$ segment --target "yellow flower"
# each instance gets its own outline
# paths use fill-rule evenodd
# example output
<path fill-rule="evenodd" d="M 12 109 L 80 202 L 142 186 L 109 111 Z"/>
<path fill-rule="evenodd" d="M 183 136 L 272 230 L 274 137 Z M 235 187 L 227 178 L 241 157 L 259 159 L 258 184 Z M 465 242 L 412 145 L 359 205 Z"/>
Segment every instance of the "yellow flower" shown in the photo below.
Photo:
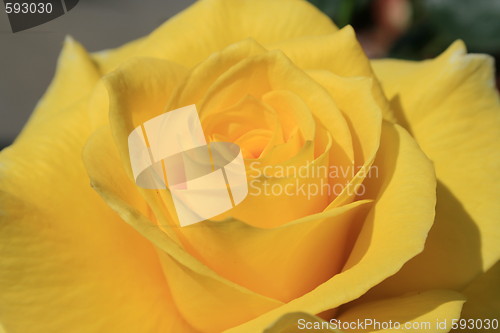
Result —
<path fill-rule="evenodd" d="M 71 38 L 66 40 L 53 82 L 15 143 L 0 153 L 0 322 L 7 332 L 256 332 L 294 332 L 302 325 L 319 325 L 327 332 L 336 328 L 322 324 L 363 320 L 432 323 L 424 332 L 448 332 L 454 320 L 461 318 L 499 318 L 499 269 L 500 163 L 500 105 L 492 79 L 493 65 L 489 56 L 465 54 L 463 43 L 457 42 L 438 58 L 420 63 L 391 60 L 368 61 L 349 26 L 339 31 L 328 19 L 303 0 L 201 0 L 145 37 L 115 50 L 89 54 Z M 235 141 L 244 153 L 250 187 L 248 197 L 237 207 L 211 220 L 180 228 L 168 190 L 144 190 L 135 185 L 128 156 L 127 137 L 133 129 L 161 113 L 195 103 L 208 141 Z M 267 187 L 280 193 L 265 193 Z"/>

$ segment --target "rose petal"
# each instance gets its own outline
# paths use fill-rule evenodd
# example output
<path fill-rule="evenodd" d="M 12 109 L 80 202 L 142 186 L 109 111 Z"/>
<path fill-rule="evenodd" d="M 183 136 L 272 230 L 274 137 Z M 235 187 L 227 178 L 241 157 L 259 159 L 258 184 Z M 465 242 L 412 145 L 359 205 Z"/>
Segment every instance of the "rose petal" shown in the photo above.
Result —
<path fill-rule="evenodd" d="M 188 67 L 194 66 L 214 52 L 218 51 L 231 44 L 247 38 L 252 38 L 264 45 L 270 44 L 279 41 L 303 36 L 320 35 L 334 32 L 337 29 L 328 17 L 306 1 L 291 0 L 244 0 L 235 2 L 231 0 L 210 0 L 198 2 L 166 22 L 147 37 L 136 56 L 144 56 L 167 59 Z M 255 24 L 255 17 L 259 17 L 259 24 Z"/>
<path fill-rule="evenodd" d="M 267 50 L 253 39 L 247 38 L 230 45 L 220 50 L 218 50 L 202 61 L 190 71 L 188 77 L 179 90 L 179 94 L 170 101 L 169 109 L 173 109 L 181 106 L 195 104 L 200 101 L 210 88 L 215 80 L 230 68 L 237 64 L 246 58 L 265 53 Z"/>
<path fill-rule="evenodd" d="M 64 109 L 69 108 L 91 93 L 92 90 L 100 77 L 100 73 L 87 52 L 80 44 L 68 36 L 64 42 L 64 46 L 57 63 L 56 73 L 49 87 L 40 101 L 39 101 L 28 122 L 23 129 L 17 140 L 20 140 L 26 132 L 28 132 L 40 122 Z"/>
<path fill-rule="evenodd" d="M 258 158 L 265 155 L 273 146 L 284 143 L 283 130 L 277 114 L 274 109 L 261 101 L 251 96 L 247 95 L 235 105 L 227 109 L 206 118 L 202 124 L 206 138 L 207 136 L 210 143 L 213 133 L 223 137 L 223 141 L 237 143 L 242 150 L 244 158 Z M 252 113 L 252 117 L 248 116 Z M 246 156 L 245 152 L 249 153 Z"/>
<path fill-rule="evenodd" d="M 148 120 L 170 110 L 165 107 L 177 88 L 186 77 L 186 70 L 180 66 L 163 60 L 142 58 L 130 61 L 119 70 L 106 76 L 103 81 L 107 88 L 109 96 L 109 109 L 110 125 L 121 159 L 120 165 L 125 168 L 129 177 L 129 181 L 133 181 L 128 148 L 128 137 L 131 131 Z M 172 200 L 165 196 L 165 191 L 147 190 L 141 189 L 142 194 L 153 210 L 161 226 L 175 225 L 176 215 Z M 176 239 L 170 228 L 166 228 L 170 236 Z"/>
<path fill-rule="evenodd" d="M 183 228 L 182 232 L 186 239 L 186 247 L 201 261 L 205 263 L 220 275 L 262 295 L 285 302 L 303 295 L 341 271 L 368 210 L 370 201 L 363 200 L 321 213 L 302 218 L 277 228 L 267 229 L 256 228 L 232 219 L 221 222 L 204 222 Z"/>
<path fill-rule="evenodd" d="M 390 60 L 375 61 L 374 66 L 394 107 L 397 111 L 398 120 L 410 130 L 424 151 L 434 163 L 439 181 L 435 225 L 431 231 L 424 252 L 409 263 L 394 277 L 388 280 L 375 290 L 373 294 L 396 295 L 406 291 L 423 290 L 433 288 L 448 288 L 460 290 L 475 277 L 496 263 L 500 257 L 498 242 L 500 238 L 500 225 L 498 221 L 500 206 L 495 198 L 500 198 L 500 104 L 493 77 L 493 61 L 489 56 L 472 54 L 466 55 L 463 42 L 456 42 L 444 53 L 434 60 L 418 63 Z"/>
<path fill-rule="evenodd" d="M 367 188 L 377 195 L 377 200 L 366 220 L 344 271 L 338 274 L 309 293 L 290 302 L 255 319 L 228 331 L 229 332 L 258 332 L 282 315 L 290 312 L 303 311 L 310 313 L 319 313 L 336 307 L 358 298 L 371 288 L 398 271 L 403 264 L 423 250 L 425 240 L 434 218 L 435 194 L 435 180 L 433 167 L 409 134 L 399 126 L 384 122 L 381 145 L 375 164 L 381 169 L 380 178 L 368 180 Z"/>
<path fill-rule="evenodd" d="M 341 331 L 328 328 L 331 327 L 329 323 L 318 317 L 307 313 L 301 312 L 292 312 L 294 313 L 289 313 L 282 316 L 275 322 L 266 329 L 265 328 L 264 333 L 300 333 L 307 329 L 307 331 L 312 331 L 316 333 L 342 333 Z"/>
<path fill-rule="evenodd" d="M 172 306 L 167 286 L 157 257 L 151 244 L 119 219 L 91 188 L 81 160 L 82 147 L 90 132 L 85 103 L 80 103 L 51 116 L 47 116 L 12 146 L 3 150 L 0 155 L 0 302 L 0 320 L 9 331 L 27 332 L 38 331 L 49 332 L 136 331 L 189 331 L 190 329 Z M 99 166 L 107 165 L 106 156 L 99 155 Z"/>
<path fill-rule="evenodd" d="M 419 332 L 440 333 L 444 333 L 450 331 L 452 320 L 460 318 L 460 313 L 466 298 L 461 294 L 457 292 L 449 290 L 431 290 L 415 294 L 408 295 L 355 305 L 340 314 L 337 319 L 343 322 L 353 322 L 357 323 L 358 319 L 362 322 L 368 319 L 381 323 L 396 322 L 401 324 L 401 329 L 383 329 L 379 330 L 374 326 L 349 330 L 344 330 L 347 332 L 399 332 L 403 333 L 410 332 L 421 333 Z M 413 326 L 405 327 L 405 322 L 409 325 L 415 325 L 415 329 Z M 445 325 L 442 321 L 446 321 Z"/>
<path fill-rule="evenodd" d="M 362 77 L 346 78 L 338 76 L 328 71 L 322 70 L 311 70 L 307 73 L 328 91 L 341 111 L 348 123 L 352 136 L 355 161 L 355 165 L 346 170 L 339 170 L 343 172 L 347 171 L 354 174 L 347 178 L 349 181 L 344 187 L 343 191 L 330 203 L 326 209 L 339 206 L 354 199 L 356 193 L 360 193 L 356 189 L 363 181 L 366 177 L 371 177 L 376 176 L 378 169 L 372 166 L 374 160 L 379 147 L 382 124 L 382 114 L 380 108 L 376 103 L 372 94 L 372 90 L 373 84 L 371 79 Z"/>
<path fill-rule="evenodd" d="M 364 77 L 373 78 L 374 74 L 369 61 L 361 46 L 358 42 L 354 31 L 351 26 L 347 26 L 342 29 L 331 34 L 318 36 L 301 37 L 296 39 L 283 41 L 276 43 L 269 47 L 271 49 L 277 49 L 281 50 L 299 67 L 306 70 L 326 70 L 343 77 Z M 389 109 L 389 105 L 378 80 L 372 80 L 372 92 L 375 100 L 381 109 L 384 118 L 392 121 L 394 117 Z"/>
<path fill-rule="evenodd" d="M 146 38 L 144 37 L 127 43 L 119 47 L 113 49 L 109 49 L 96 52 L 92 54 L 92 58 L 95 62 L 101 72 L 106 74 L 116 69 L 121 65 L 130 59 L 136 56 L 137 52 L 143 45 Z"/>

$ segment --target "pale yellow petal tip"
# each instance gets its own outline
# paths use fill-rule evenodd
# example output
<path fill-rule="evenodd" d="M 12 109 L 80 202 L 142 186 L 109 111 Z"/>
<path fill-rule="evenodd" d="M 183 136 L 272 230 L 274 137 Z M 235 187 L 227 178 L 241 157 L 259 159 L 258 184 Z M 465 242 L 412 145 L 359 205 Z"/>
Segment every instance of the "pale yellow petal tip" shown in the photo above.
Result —
<path fill-rule="evenodd" d="M 354 27 L 353 29 L 352 25 L 348 24 L 349 25 L 344 26 L 340 31 L 350 34 L 353 36 L 357 35 L 355 33 Z"/>
<path fill-rule="evenodd" d="M 102 50 L 95 52 L 94 51 L 92 55 L 94 59 L 101 60 L 101 61 L 110 57 L 110 55 L 112 52 L 112 50 L 108 49 L 104 49 L 106 50 Z"/>
<path fill-rule="evenodd" d="M 460 39 L 457 39 L 450 45 L 446 51 L 447 52 L 457 52 L 462 54 L 466 54 L 467 53 L 467 49 L 466 45 L 464 41 Z"/>
<path fill-rule="evenodd" d="M 69 43 L 74 43 L 77 41 L 70 35 L 65 35 L 64 42 L 64 44 Z"/>
<path fill-rule="evenodd" d="M 90 56 L 84 47 L 70 35 L 66 35 L 63 42 L 63 47 L 60 55 L 58 61 L 58 65 L 65 61 L 73 61 L 77 60 L 86 59 L 84 60 L 90 59 Z"/>
<path fill-rule="evenodd" d="M 66 52 L 73 51 L 73 52 L 83 48 L 71 35 L 66 35 L 63 42 L 63 54 L 66 50 Z"/>
<path fill-rule="evenodd" d="M 475 53 L 467 53 L 467 49 L 466 45 L 463 41 L 459 39 L 454 42 L 442 53 L 440 57 L 449 59 L 449 63 L 462 63 L 467 64 L 472 61 L 477 60 L 486 62 L 492 65 L 494 64 L 494 58 L 487 54 Z"/>
<path fill-rule="evenodd" d="M 483 71 L 484 75 L 483 80 L 485 84 L 485 88 L 492 89 L 496 89 L 496 85 L 494 73 L 495 71 L 495 62 L 493 57 L 487 54 L 471 53 L 467 53 L 467 49 L 465 43 L 461 40 L 457 40 L 448 47 L 438 58 L 441 62 L 447 65 L 450 70 L 464 72 L 468 67 L 468 72 L 479 70 Z"/>

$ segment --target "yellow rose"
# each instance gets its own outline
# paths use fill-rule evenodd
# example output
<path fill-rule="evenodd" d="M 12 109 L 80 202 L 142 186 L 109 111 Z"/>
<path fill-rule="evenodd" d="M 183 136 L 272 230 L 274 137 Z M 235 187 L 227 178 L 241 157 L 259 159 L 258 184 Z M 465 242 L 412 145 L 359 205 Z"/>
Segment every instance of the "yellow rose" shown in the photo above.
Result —
<path fill-rule="evenodd" d="M 500 234 L 500 105 L 492 78 L 493 64 L 489 56 L 465 54 L 463 43 L 457 42 L 436 59 L 422 62 L 388 60 L 368 61 L 349 26 L 340 30 L 307 2 L 295 0 L 202 0 L 167 22 L 148 36 L 118 49 L 90 55 L 72 39 L 66 41 L 53 82 L 15 143 L 0 154 L 0 320 L 6 332 L 262 332 L 294 332 L 317 326 L 335 332 L 333 324 L 368 319 L 384 324 L 391 322 L 432 325 L 413 331 L 448 332 L 457 318 L 499 318 Z M 158 114 L 195 103 L 208 141 L 235 141 L 244 153 L 249 182 L 253 180 L 247 199 L 235 208 L 211 220 L 180 228 L 168 190 L 144 190 L 134 184 L 126 139 L 132 130 Z M 282 174 L 282 169 L 303 171 L 307 176 Z M 264 193 L 265 186 L 294 193 Z M 315 170 L 339 171 L 336 175 L 311 174 Z M 363 327 L 338 327 L 344 331 L 364 331 Z M 321 187 L 326 191 L 310 193 Z"/>

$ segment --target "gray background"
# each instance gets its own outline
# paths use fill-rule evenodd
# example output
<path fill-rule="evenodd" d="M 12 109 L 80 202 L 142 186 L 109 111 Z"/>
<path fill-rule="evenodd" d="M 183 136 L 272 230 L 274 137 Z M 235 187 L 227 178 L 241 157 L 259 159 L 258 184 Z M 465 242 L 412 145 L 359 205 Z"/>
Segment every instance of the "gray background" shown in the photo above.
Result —
<path fill-rule="evenodd" d="M 195 0 L 80 0 L 77 6 L 66 14 L 42 25 L 20 32 L 12 33 L 2 4 L 0 18 L 0 149 L 11 142 L 19 132 L 50 82 L 54 72 L 56 63 L 65 35 L 69 34 L 85 46 L 87 50 L 92 51 L 116 47 L 136 38 L 146 35 L 156 27 L 173 15 L 192 4 Z"/>

